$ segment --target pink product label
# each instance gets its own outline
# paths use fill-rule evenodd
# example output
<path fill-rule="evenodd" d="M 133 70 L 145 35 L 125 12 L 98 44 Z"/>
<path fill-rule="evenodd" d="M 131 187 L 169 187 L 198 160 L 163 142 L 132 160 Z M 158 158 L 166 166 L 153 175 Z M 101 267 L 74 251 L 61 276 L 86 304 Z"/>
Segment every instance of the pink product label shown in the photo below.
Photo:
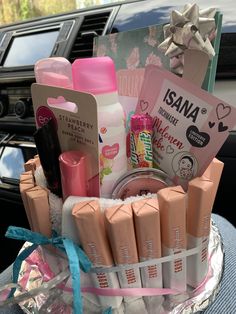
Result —
<path fill-rule="evenodd" d="M 105 145 L 102 149 L 102 153 L 105 158 L 113 160 L 111 159 L 113 159 L 118 155 L 119 151 L 119 144 L 117 143 L 114 144 L 110 146 L 111 145 Z"/>
<path fill-rule="evenodd" d="M 228 136 L 228 131 L 235 125 L 235 109 L 224 102 L 187 81 L 176 76 L 169 72 L 154 66 L 148 66 L 145 73 L 145 77 L 138 103 L 136 113 L 149 113 L 153 118 L 153 149 L 154 163 L 166 172 L 173 179 L 176 184 L 180 184 L 185 188 L 188 181 L 197 176 L 201 176 Z"/>
<path fill-rule="evenodd" d="M 105 127 L 100 126 L 99 141 L 99 147 L 100 155 L 99 153 L 100 165 L 100 177 L 101 191 L 101 195 L 110 195 L 115 181 L 125 172 L 127 168 L 126 149 L 126 142 L 125 129 L 124 125 L 120 125 L 120 127 L 113 127 L 108 125 Z"/>
<path fill-rule="evenodd" d="M 48 107 L 44 106 L 40 106 L 37 110 L 35 115 L 36 121 L 38 127 L 42 127 L 45 124 L 51 119 L 52 119 L 56 127 L 57 127 L 57 122 L 56 118 L 54 114 Z"/>

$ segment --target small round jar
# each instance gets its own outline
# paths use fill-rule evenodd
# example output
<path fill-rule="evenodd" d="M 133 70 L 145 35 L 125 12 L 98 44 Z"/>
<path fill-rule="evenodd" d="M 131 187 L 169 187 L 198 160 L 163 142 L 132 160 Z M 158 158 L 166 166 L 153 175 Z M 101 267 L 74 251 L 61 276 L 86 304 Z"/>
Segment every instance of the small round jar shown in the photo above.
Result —
<path fill-rule="evenodd" d="M 173 185 L 173 183 L 170 179 L 166 173 L 161 170 L 152 168 L 140 168 L 136 169 L 133 169 L 129 171 L 118 180 L 115 185 L 112 192 L 112 199 L 120 199 L 124 200 L 128 197 L 147 194 L 150 193 L 157 193 L 161 189 Z"/>

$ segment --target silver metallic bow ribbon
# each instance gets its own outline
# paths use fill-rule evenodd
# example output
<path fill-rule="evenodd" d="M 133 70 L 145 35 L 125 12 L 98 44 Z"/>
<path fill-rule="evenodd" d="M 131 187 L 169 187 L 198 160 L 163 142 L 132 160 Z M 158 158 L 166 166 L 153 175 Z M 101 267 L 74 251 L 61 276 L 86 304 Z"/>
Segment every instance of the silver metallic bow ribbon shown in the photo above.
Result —
<path fill-rule="evenodd" d="M 215 35 L 216 26 L 214 17 L 216 13 L 216 8 L 211 8 L 200 10 L 197 4 L 189 4 L 184 6 L 184 9 L 182 13 L 176 10 L 172 10 L 170 24 L 165 25 L 163 29 L 164 31 L 164 41 L 157 47 L 170 58 L 170 66 L 172 71 L 178 74 L 183 74 L 184 58 L 184 51 L 187 49 L 195 49 L 203 51 L 207 53 L 210 59 L 214 58 L 215 52 L 211 42 Z"/>

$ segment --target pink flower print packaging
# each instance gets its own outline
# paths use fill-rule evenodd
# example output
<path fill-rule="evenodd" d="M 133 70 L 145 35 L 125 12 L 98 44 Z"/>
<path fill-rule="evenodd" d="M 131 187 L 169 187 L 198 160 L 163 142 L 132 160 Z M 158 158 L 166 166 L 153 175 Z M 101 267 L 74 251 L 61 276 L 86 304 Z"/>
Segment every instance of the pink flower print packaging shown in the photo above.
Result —
<path fill-rule="evenodd" d="M 153 158 L 154 166 L 159 167 L 171 177 L 175 184 L 179 184 L 186 188 L 188 181 L 197 176 L 201 176 L 204 172 L 223 144 L 227 137 L 229 132 L 235 124 L 236 109 L 184 79 L 181 78 L 154 65 L 150 65 L 146 67 L 145 75 L 136 110 L 136 114 L 142 114 L 147 113 L 151 115 L 153 119 Z"/>

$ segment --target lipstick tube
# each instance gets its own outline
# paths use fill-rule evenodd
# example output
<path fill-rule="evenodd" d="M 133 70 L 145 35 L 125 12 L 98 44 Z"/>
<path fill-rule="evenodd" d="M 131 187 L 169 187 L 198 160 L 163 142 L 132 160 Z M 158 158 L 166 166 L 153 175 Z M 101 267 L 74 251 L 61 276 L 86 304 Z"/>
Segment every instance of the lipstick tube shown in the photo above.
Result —
<path fill-rule="evenodd" d="M 220 180 L 224 165 L 225 164 L 216 158 L 214 158 L 208 167 L 205 171 L 203 175 L 205 177 L 209 179 L 213 182 L 214 186 L 213 190 L 212 191 L 213 194 L 212 195 L 213 199 L 215 199 Z"/>
<path fill-rule="evenodd" d="M 158 199 L 144 199 L 132 203 L 133 214 L 134 214 L 135 231 L 138 249 L 139 260 L 140 262 L 161 257 L 161 240 L 160 217 Z M 162 264 L 153 264 L 153 265 L 141 268 L 142 287 L 147 288 L 163 288 L 162 277 Z M 149 314 L 154 313 L 160 312 L 160 308 L 162 304 L 163 300 L 163 296 L 158 296 L 154 297 L 143 297 Z"/>
<path fill-rule="evenodd" d="M 58 159 L 61 152 L 60 146 L 56 129 L 54 123 L 52 119 L 51 119 L 34 133 L 34 137 L 41 163 L 47 182 L 48 187 L 51 192 L 61 197 L 61 181 L 59 165 L 59 161 Z"/>
<path fill-rule="evenodd" d="M 107 229 L 109 239 L 112 250 L 114 260 L 116 265 L 125 265 L 129 264 L 138 263 L 138 255 L 136 243 L 135 234 L 131 204 L 123 204 L 112 207 L 105 209 L 105 221 Z M 139 269 L 130 267 L 132 268 L 124 270 L 118 272 L 118 276 L 121 288 L 142 288 L 140 273 Z M 131 313 L 146 313 L 145 305 L 143 299 L 140 297 L 124 297 L 125 305 L 125 312 L 130 314 Z"/>
<path fill-rule="evenodd" d="M 27 197 L 26 192 L 32 188 L 34 187 L 33 177 L 24 181 L 21 181 L 19 185 L 20 191 L 21 196 L 25 210 L 28 222 L 31 230 L 34 230 L 32 221 L 31 216 L 31 211 L 29 206 Z"/>
<path fill-rule="evenodd" d="M 28 180 L 26 181 L 31 180 L 29 181 L 33 183 L 34 181 L 33 175 L 31 170 L 29 171 L 28 171 L 21 173 L 20 178 L 20 183 L 25 181 Z"/>
<path fill-rule="evenodd" d="M 210 180 L 203 176 L 194 179 L 189 182 L 188 191 L 187 223 L 188 243 L 188 248 L 190 249 L 201 245 L 201 251 L 197 254 L 187 257 L 187 283 L 193 287 L 197 287 L 203 280 L 207 274 L 208 264 L 208 247 L 210 230 L 211 220 L 211 213 L 215 197 L 214 196 L 215 187 L 214 183 Z"/>
<path fill-rule="evenodd" d="M 180 185 L 175 187 L 169 187 L 161 190 L 157 192 L 158 198 L 160 211 L 161 223 L 161 230 L 162 252 L 163 256 L 173 255 L 185 251 L 187 247 L 186 234 L 186 194 Z M 165 288 L 169 288 L 176 289 L 180 291 L 186 291 L 186 258 L 179 258 L 172 261 L 163 264 L 163 279 Z"/>
<path fill-rule="evenodd" d="M 110 249 L 109 244 L 105 231 L 104 223 L 104 219 L 102 214 L 100 208 L 98 200 L 91 200 L 87 201 L 81 202 L 75 205 L 72 210 L 72 214 L 74 217 L 79 237 L 79 241 L 81 244 L 85 252 L 95 267 L 109 267 L 113 266 L 113 261 Z M 120 288 L 116 273 L 91 273 L 91 278 L 95 287 L 104 288 Z M 105 309 L 108 307 L 117 308 L 121 305 L 123 298 L 121 297 L 107 297 L 97 296 L 103 309 Z"/>
<path fill-rule="evenodd" d="M 86 163 L 86 155 L 78 151 L 68 151 L 63 153 L 59 157 L 59 162 L 61 175 L 61 179 L 63 196 L 64 201 L 68 196 L 74 195 L 72 196 L 87 196 L 87 186 Z"/>
<path fill-rule="evenodd" d="M 40 161 L 39 157 L 31 159 L 30 159 L 24 164 L 24 168 L 26 172 L 28 171 L 32 171 L 33 174 L 34 172 L 39 165 L 40 165 Z"/>

